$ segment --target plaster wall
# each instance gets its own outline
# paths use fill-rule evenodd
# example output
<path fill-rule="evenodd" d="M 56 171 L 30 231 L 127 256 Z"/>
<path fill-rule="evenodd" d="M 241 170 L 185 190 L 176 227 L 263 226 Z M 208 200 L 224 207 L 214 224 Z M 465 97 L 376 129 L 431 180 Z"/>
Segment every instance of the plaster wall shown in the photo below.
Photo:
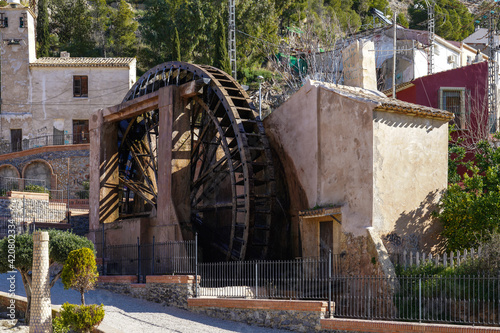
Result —
<path fill-rule="evenodd" d="M 365 227 L 371 226 L 372 206 L 372 187 L 373 181 L 372 162 L 373 158 L 372 113 L 375 104 L 362 100 L 357 100 L 314 85 L 308 82 L 282 106 L 265 119 L 264 124 L 272 147 L 278 154 L 282 162 L 289 187 L 292 216 L 292 229 L 298 224 L 298 218 L 296 214 L 299 210 L 310 209 L 316 206 L 342 205 L 342 230 L 357 235 L 366 235 Z"/>
<path fill-rule="evenodd" d="M 66 134 L 72 134 L 73 120 L 87 120 L 97 109 L 120 103 L 133 83 L 130 78 L 132 71 L 127 67 L 120 68 L 108 67 L 31 67 L 32 97 L 32 104 L 29 109 L 34 119 L 31 126 L 23 122 L 23 136 L 35 137 L 54 134 L 54 128 L 61 130 Z M 88 75 L 88 97 L 73 97 L 73 75 Z M 4 126 L 2 135 L 8 137 L 9 126 Z"/>
<path fill-rule="evenodd" d="M 354 42 L 342 51 L 343 63 L 344 84 L 350 86 L 361 87 L 366 89 L 377 90 L 374 44 L 372 41 L 361 41 L 359 40 Z"/>
<path fill-rule="evenodd" d="M 440 72 L 452 69 L 459 67 L 460 61 L 460 54 L 461 56 L 460 50 L 454 49 L 447 46 L 441 42 L 439 38 L 436 38 L 434 48 L 434 56 L 433 60 L 434 64 L 434 72 Z M 449 56 L 450 58 L 451 56 L 453 61 L 450 62 Z"/>
<path fill-rule="evenodd" d="M 1 89 L 2 95 L 1 110 L 2 114 L 1 116 L 2 122 L 9 122 L 14 118 L 21 118 L 29 126 L 31 123 L 31 116 L 27 115 L 26 109 L 31 101 L 31 88 L 29 74 L 29 62 L 35 60 L 34 19 L 26 8 L 20 8 L 2 7 L 0 10 L 8 20 L 8 27 L 0 28 L 0 39 L 1 45 L 0 49 L 1 61 Z M 21 28 L 19 18 L 26 14 L 25 27 Z M 20 128 L 17 123 L 15 128 Z M 10 43 L 13 39 L 16 43 Z"/>
<path fill-rule="evenodd" d="M 317 198 L 314 204 L 319 206 L 334 205 L 342 205 L 342 211 L 343 231 L 352 233 L 357 236 L 366 234 L 366 227 L 371 226 L 373 173 L 372 164 L 373 158 L 372 111 L 375 106 L 373 103 L 348 97 L 324 88 L 320 86 L 319 90 L 318 125 L 318 144 L 319 150 L 318 163 Z"/>
<path fill-rule="evenodd" d="M 434 210 L 442 192 L 447 187 L 448 126 L 445 121 L 426 118 L 413 117 L 402 114 L 375 111 L 373 117 L 373 228 L 380 235 L 394 232 L 398 238 L 418 237 L 419 247 L 430 250 L 439 243 L 438 235 L 439 231 L 439 224 L 432 218 L 430 213 Z"/>

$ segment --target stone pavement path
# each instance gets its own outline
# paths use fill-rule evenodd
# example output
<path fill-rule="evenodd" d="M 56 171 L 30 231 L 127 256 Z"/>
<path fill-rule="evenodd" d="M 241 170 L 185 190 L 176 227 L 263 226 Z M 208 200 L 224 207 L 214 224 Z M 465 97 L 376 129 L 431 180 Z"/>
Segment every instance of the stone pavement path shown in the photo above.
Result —
<path fill-rule="evenodd" d="M 215 333 L 238 332 L 259 333 L 282 332 L 291 332 L 287 330 L 268 329 L 236 322 L 217 319 L 173 307 L 169 307 L 123 295 L 117 294 L 104 290 L 95 290 L 85 294 L 86 304 L 105 304 L 105 318 L 100 327 L 110 333 L 164 333 L 174 332 L 187 333 Z M 65 302 L 80 304 L 80 294 L 73 290 L 64 290 L 60 279 L 51 290 L 52 305 L 61 305 Z M 0 290 L 8 292 L 7 274 L 0 274 Z M 25 296 L 20 274 L 16 280 L 16 295 Z"/>

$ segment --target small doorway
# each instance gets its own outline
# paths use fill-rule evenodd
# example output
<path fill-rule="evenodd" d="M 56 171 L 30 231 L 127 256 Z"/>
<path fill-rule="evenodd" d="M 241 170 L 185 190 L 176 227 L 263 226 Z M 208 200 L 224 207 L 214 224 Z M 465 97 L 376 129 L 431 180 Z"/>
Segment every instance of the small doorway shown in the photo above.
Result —
<path fill-rule="evenodd" d="M 89 124 L 88 120 L 73 120 L 73 144 L 80 144 L 89 143 Z"/>
<path fill-rule="evenodd" d="M 11 129 L 11 151 L 14 152 L 21 151 L 22 149 L 22 129 Z"/>
<path fill-rule="evenodd" d="M 320 258 L 323 259 L 327 259 L 329 254 L 330 249 L 331 250 L 333 251 L 333 221 L 325 221 L 319 223 L 320 230 L 319 231 L 320 235 L 320 239 L 319 243 L 320 249 L 319 248 Z"/>

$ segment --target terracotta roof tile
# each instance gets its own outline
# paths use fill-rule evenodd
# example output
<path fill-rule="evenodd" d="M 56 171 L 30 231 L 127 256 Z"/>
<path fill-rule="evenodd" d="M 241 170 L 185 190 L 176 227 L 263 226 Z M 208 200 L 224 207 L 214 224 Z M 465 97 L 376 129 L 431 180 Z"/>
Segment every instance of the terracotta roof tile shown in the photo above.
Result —
<path fill-rule="evenodd" d="M 34 62 L 30 64 L 30 67 L 129 67 L 131 63 L 135 61 L 135 58 L 106 58 L 84 57 L 46 57 L 44 58 L 39 58 Z"/>
<path fill-rule="evenodd" d="M 447 111 L 419 105 L 387 97 L 380 92 L 354 87 L 331 84 L 315 81 L 311 81 L 311 84 L 329 90 L 336 92 L 341 95 L 355 99 L 358 99 L 377 104 L 374 110 L 378 111 L 400 113 L 402 113 L 427 118 L 441 119 L 447 121 L 454 119 L 454 114 Z"/>

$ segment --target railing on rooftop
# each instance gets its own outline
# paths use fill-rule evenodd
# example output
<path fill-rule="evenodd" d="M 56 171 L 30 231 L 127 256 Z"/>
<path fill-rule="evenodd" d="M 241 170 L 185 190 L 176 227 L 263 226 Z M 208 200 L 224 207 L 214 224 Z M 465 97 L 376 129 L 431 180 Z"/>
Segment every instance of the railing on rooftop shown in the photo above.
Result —
<path fill-rule="evenodd" d="M 41 147 L 63 145 L 67 145 L 86 144 L 90 143 L 90 136 L 88 132 L 81 132 L 83 133 L 75 134 L 49 135 L 36 137 L 28 139 L 24 139 L 16 142 L 0 142 L 0 154 L 4 154 L 32 149 Z"/>

